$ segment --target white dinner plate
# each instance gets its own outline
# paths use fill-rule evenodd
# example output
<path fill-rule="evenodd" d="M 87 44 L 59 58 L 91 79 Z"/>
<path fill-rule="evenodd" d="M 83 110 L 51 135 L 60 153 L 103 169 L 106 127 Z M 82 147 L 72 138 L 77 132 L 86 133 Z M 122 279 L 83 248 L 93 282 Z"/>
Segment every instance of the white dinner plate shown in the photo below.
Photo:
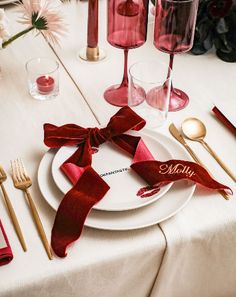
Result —
<path fill-rule="evenodd" d="M 173 216 L 186 206 L 193 194 L 195 189 L 195 184 L 186 180 L 182 180 L 174 183 L 168 192 L 159 200 L 147 206 L 133 210 L 121 212 L 114 212 L 91 210 L 85 222 L 85 226 L 106 230 L 130 230 L 139 229 L 154 225 L 163 221 Z M 56 150 L 49 150 L 44 156 L 41 161 L 38 172 L 38 181 L 41 192 L 48 204 L 55 210 L 57 210 L 60 202 L 64 195 L 57 187 L 52 179 L 51 170 L 51 164 L 55 156 Z M 173 157 L 177 159 L 191 160 L 190 158 L 183 148 L 175 141 L 161 134 L 155 132 L 145 131 L 150 135 L 156 137 L 162 144 L 170 149 L 173 153 Z"/>
<path fill-rule="evenodd" d="M 121 211 L 130 210 L 142 207 L 152 203 L 163 196 L 171 187 L 172 183 L 163 186 L 157 194 L 147 198 L 141 198 L 136 194 L 140 188 L 147 186 L 146 182 L 131 169 L 130 166 L 132 162 L 132 157 L 114 145 L 108 142 L 106 142 L 99 147 L 99 152 L 94 154 L 92 160 L 92 166 L 102 177 L 105 182 L 110 186 L 109 190 L 101 201 L 94 205 L 93 209 L 108 211 Z M 71 156 L 79 147 L 62 147 L 56 154 L 52 163 L 52 174 L 54 181 L 59 189 L 65 194 L 70 190 L 72 186 L 69 180 L 60 169 L 61 164 Z M 143 133 L 132 132 L 128 134 L 136 136 L 141 136 L 150 151 L 155 158 L 162 161 L 169 160 L 172 158 L 171 154 L 165 146 L 164 146 L 155 138 Z"/>

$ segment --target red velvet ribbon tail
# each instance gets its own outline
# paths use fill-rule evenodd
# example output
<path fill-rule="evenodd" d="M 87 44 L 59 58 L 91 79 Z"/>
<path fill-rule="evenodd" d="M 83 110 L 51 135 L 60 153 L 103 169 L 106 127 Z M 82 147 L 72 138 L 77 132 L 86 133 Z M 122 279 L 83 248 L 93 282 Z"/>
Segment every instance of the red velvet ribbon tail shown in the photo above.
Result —
<path fill-rule="evenodd" d="M 57 212 L 52 231 L 51 242 L 52 247 L 55 253 L 60 257 L 66 257 L 66 247 L 79 238 L 83 229 L 84 223 L 86 218 L 90 211 L 93 206 L 101 200 L 109 189 L 109 187 L 95 171 L 89 166 L 82 175 L 78 181 L 73 187 L 65 196 L 60 205 Z"/>
<path fill-rule="evenodd" d="M 232 190 L 228 187 L 214 180 L 204 168 L 196 163 L 188 161 L 178 160 L 171 160 L 163 162 L 151 160 L 149 161 L 144 161 L 135 163 L 130 166 L 140 176 L 151 186 L 157 185 L 163 182 L 171 182 L 183 179 L 187 179 L 197 183 L 210 189 L 217 190 L 223 190 L 231 194 L 232 194 Z"/>

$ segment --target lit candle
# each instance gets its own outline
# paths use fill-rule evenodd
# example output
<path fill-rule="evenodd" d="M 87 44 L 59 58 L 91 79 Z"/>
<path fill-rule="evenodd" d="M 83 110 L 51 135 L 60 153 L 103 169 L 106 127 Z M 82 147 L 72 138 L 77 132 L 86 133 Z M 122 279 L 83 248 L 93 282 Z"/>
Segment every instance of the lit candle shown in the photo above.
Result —
<path fill-rule="evenodd" d="M 46 75 L 42 76 L 41 76 L 37 78 L 36 82 L 39 93 L 46 94 L 51 93 L 49 92 L 53 91 L 55 83 L 54 79 L 50 76 Z"/>

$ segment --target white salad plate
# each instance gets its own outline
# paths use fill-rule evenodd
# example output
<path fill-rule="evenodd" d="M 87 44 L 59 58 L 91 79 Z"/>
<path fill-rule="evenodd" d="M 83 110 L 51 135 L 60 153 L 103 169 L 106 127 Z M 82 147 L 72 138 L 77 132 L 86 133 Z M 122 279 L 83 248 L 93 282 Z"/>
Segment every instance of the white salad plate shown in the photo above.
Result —
<path fill-rule="evenodd" d="M 163 186 L 157 194 L 147 198 L 140 198 L 137 194 L 140 188 L 147 186 L 146 182 L 136 173 L 130 168 L 132 161 L 132 156 L 117 147 L 113 144 L 107 142 L 99 146 L 99 151 L 92 156 L 92 166 L 95 171 L 98 172 L 105 182 L 110 186 L 109 190 L 101 201 L 94 206 L 93 209 L 108 211 L 119 211 L 130 210 L 142 207 L 154 202 L 165 194 L 170 188 L 172 183 Z M 78 147 L 62 147 L 56 154 L 52 163 L 52 175 L 55 183 L 60 190 L 65 194 L 72 188 L 72 184 L 62 171 L 60 169 L 61 164 L 65 161 L 76 151 Z M 172 156 L 168 149 L 159 142 L 158 139 L 143 133 L 132 132 L 131 135 L 136 136 L 141 136 L 154 158 L 163 161 L 170 160 Z"/>

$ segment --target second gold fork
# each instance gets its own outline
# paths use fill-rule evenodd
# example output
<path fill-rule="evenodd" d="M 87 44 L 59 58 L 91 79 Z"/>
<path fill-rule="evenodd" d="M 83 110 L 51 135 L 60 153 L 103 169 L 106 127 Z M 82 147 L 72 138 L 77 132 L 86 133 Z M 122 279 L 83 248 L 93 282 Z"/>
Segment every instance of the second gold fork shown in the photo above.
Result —
<path fill-rule="evenodd" d="M 33 218 L 46 251 L 48 256 L 51 261 L 52 259 L 52 254 L 51 249 L 46 236 L 42 223 L 35 205 L 33 200 L 28 189 L 32 184 L 32 182 L 30 178 L 26 172 L 25 168 L 21 159 L 16 159 L 18 160 L 11 161 L 12 171 L 12 176 L 13 182 L 15 187 L 23 191 L 24 191 L 25 194 L 27 198 L 31 211 Z"/>

